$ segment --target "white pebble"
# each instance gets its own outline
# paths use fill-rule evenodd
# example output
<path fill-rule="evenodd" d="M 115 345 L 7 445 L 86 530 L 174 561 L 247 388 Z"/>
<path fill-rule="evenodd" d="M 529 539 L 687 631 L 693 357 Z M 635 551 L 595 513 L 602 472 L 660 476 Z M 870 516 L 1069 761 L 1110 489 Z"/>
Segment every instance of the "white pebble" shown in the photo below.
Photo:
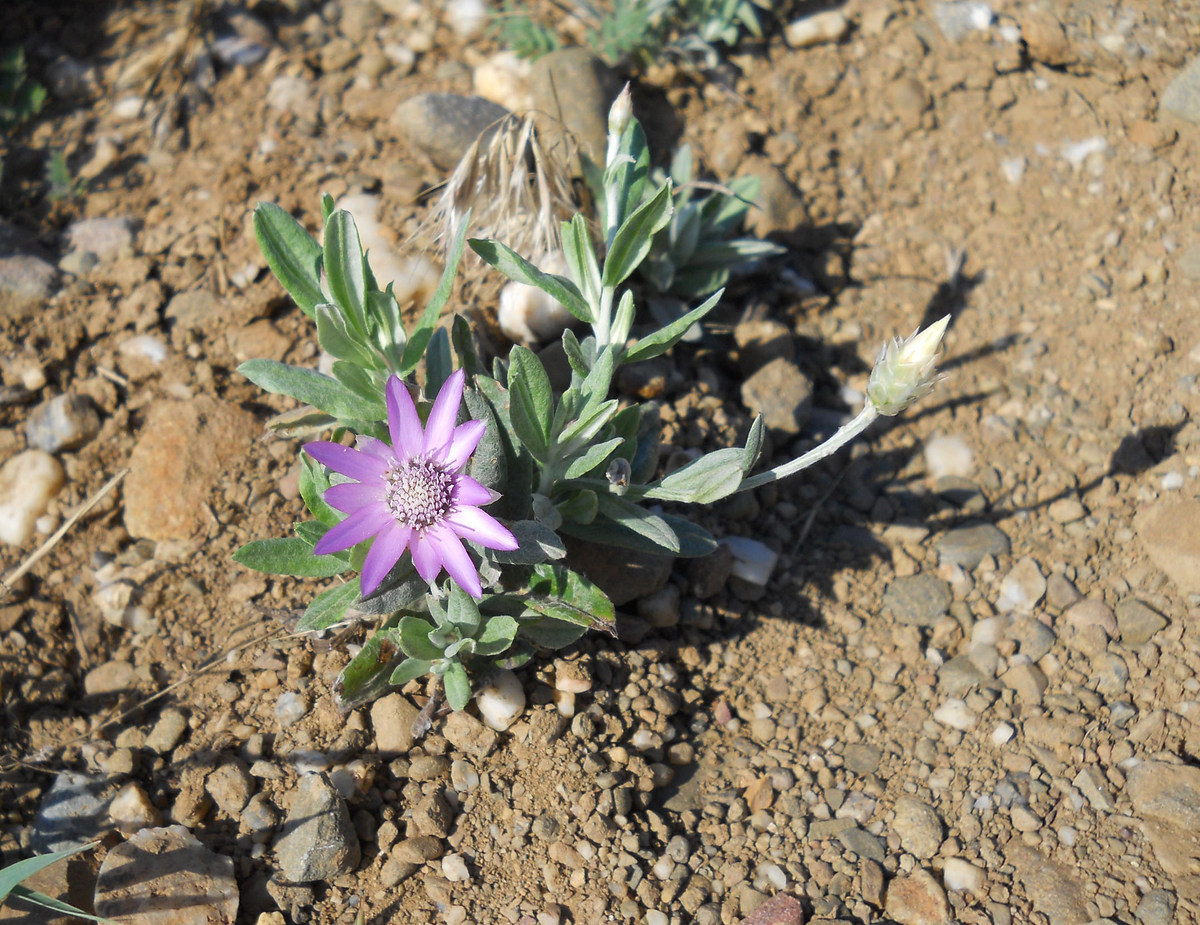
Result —
<path fill-rule="evenodd" d="M 481 33 L 487 22 L 488 12 L 482 0 L 449 0 L 446 6 L 446 13 L 451 27 L 458 36 L 467 39 L 476 37 Z"/>
<path fill-rule="evenodd" d="M 302 718 L 308 710 L 308 703 L 302 694 L 295 692 L 285 692 L 278 698 L 276 706 L 276 717 L 281 727 L 286 729 Z"/>
<path fill-rule="evenodd" d="M 442 858 L 442 869 L 444 877 L 451 882 L 467 882 L 471 877 L 464 858 L 459 854 L 448 854 Z"/>
<path fill-rule="evenodd" d="M 999 612 L 1004 613 L 1015 611 L 1022 613 L 1030 613 L 1046 592 L 1047 582 L 1036 562 L 1027 556 L 1020 560 L 1002 581 L 996 607 Z"/>
<path fill-rule="evenodd" d="M 527 345 L 534 344 L 558 338 L 574 318 L 560 303 L 536 287 L 517 282 L 508 282 L 501 290 L 499 298 L 498 323 L 501 330 L 510 340 Z"/>
<path fill-rule="evenodd" d="M 1000 722 L 992 732 L 991 739 L 994 745 L 999 746 L 1003 746 L 1013 738 L 1015 734 L 1015 729 L 1009 724 L 1005 722 Z"/>
<path fill-rule="evenodd" d="M 1058 838 L 1062 845 L 1069 847 L 1073 847 L 1077 839 L 1077 830 L 1070 826 L 1063 826 L 1057 830 Z"/>
<path fill-rule="evenodd" d="M 1027 166 L 1027 162 L 1026 158 L 1022 156 L 1006 159 L 1001 162 L 1001 169 L 1007 181 L 1013 185 L 1017 185 L 1022 179 Z"/>
<path fill-rule="evenodd" d="M 1178 472 L 1173 471 L 1167 473 L 1162 476 L 1160 483 L 1162 490 L 1167 491 L 1173 491 L 1181 489 L 1184 484 L 1184 478 L 1182 474 Z"/>
<path fill-rule="evenodd" d="M 132 358 L 143 358 L 158 366 L 167 358 L 167 349 L 164 343 L 158 338 L 149 334 L 140 334 L 123 341 L 117 349 L 122 355 Z"/>
<path fill-rule="evenodd" d="M 50 501 L 60 492 L 65 480 L 64 470 L 56 458 L 43 450 L 30 449 L 13 456 L 0 469 L 0 541 L 12 546 L 24 546 L 32 539 L 37 521 L 46 511 Z"/>
<path fill-rule="evenodd" d="M 298 774 L 302 775 L 329 770 L 331 763 L 329 756 L 320 751 L 312 749 L 295 749 L 288 754 Z"/>
<path fill-rule="evenodd" d="M 763 586 L 767 584 L 779 558 L 778 554 L 761 542 L 744 537 L 733 536 L 723 538 L 720 543 L 728 548 L 733 555 L 732 575 L 753 585 Z"/>
<path fill-rule="evenodd" d="M 956 891 L 966 891 L 979 894 L 984 882 L 984 872 L 962 858 L 952 857 L 946 859 L 943 871 L 943 881 L 947 890 Z"/>
<path fill-rule="evenodd" d="M 1060 149 L 1061 156 L 1073 167 L 1078 168 L 1093 154 L 1103 153 L 1108 148 L 1106 139 L 1101 136 L 1093 136 L 1078 142 L 1063 144 Z"/>
<path fill-rule="evenodd" d="M 383 44 L 382 50 L 385 57 L 390 61 L 397 76 L 405 76 L 412 72 L 415 65 L 416 54 L 408 45 L 396 42 Z"/>
<path fill-rule="evenodd" d="M 530 79 L 532 64 L 529 60 L 520 58 L 513 51 L 502 51 L 486 59 L 474 69 L 472 76 L 472 87 L 476 95 L 504 106 L 512 111 L 521 111 L 532 106 L 530 94 Z"/>
<path fill-rule="evenodd" d="M 973 452 L 971 448 L 961 436 L 953 435 L 933 437 L 924 444 L 924 455 L 929 476 L 935 480 L 945 476 L 969 477 L 973 470 Z"/>
<path fill-rule="evenodd" d="M 143 789 L 137 783 L 129 782 L 120 789 L 109 805 L 108 812 L 110 818 L 120 830 L 127 833 L 158 825 L 161 821 L 161 815 L 151 802 Z"/>
<path fill-rule="evenodd" d="M 135 589 L 130 583 L 122 581 L 115 581 L 99 585 L 92 595 L 92 600 L 104 620 L 111 625 L 124 628 L 126 624 L 125 619 Z"/>
<path fill-rule="evenodd" d="M 145 102 L 143 98 L 139 96 L 127 96 L 116 102 L 113 106 L 113 114 L 115 118 L 125 120 L 137 118 L 142 111 Z"/>
<path fill-rule="evenodd" d="M 763 877 L 777 890 L 781 891 L 787 888 L 788 881 L 785 872 L 777 865 L 773 863 L 764 863 L 759 866 L 757 870 L 757 874 Z"/>
<path fill-rule="evenodd" d="M 829 10 L 805 17 L 792 22 L 785 29 L 785 39 L 792 48 L 802 48 L 819 44 L 839 41 L 849 30 L 849 22 L 843 13 L 837 10 Z"/>
<path fill-rule="evenodd" d="M 651 910 L 646 913 L 645 920 L 645 925 L 669 925 L 670 919 L 666 913 L 656 910 Z"/>
<path fill-rule="evenodd" d="M 503 731 L 509 728 L 524 711 L 526 704 L 525 692 L 519 679 L 511 670 L 501 670 L 491 680 L 476 696 L 476 701 L 481 717 L 486 725 L 495 730 Z"/>
<path fill-rule="evenodd" d="M 450 773 L 452 786 L 458 793 L 465 793 L 474 790 L 480 783 L 479 773 L 470 765 L 460 759 L 452 761 Z"/>
<path fill-rule="evenodd" d="M 933 715 L 935 720 L 957 730 L 965 731 L 973 728 L 977 720 L 977 715 L 963 700 L 953 698 L 947 700 L 936 709 Z"/>

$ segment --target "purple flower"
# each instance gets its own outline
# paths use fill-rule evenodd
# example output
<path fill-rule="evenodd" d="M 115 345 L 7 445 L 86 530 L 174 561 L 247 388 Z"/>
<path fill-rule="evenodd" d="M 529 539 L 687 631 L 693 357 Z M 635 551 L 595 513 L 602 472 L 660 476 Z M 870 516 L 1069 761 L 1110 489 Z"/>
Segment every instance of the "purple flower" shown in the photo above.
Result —
<path fill-rule="evenodd" d="M 415 404 L 401 380 L 393 375 L 387 383 L 386 394 L 391 445 L 372 437 L 359 437 L 357 449 L 330 442 L 309 443 L 303 448 L 314 460 L 356 481 L 335 484 L 324 493 L 325 502 L 349 515 L 325 534 L 314 547 L 315 554 L 338 552 L 375 537 L 362 568 L 361 585 L 364 596 L 374 591 L 405 552 L 410 551 L 414 567 L 423 580 L 431 584 L 444 568 L 453 580 L 476 599 L 483 596 L 478 571 L 459 538 L 493 549 L 514 550 L 519 545 L 511 532 L 479 507 L 499 497 L 462 471 L 486 430 L 483 420 L 455 425 L 463 393 L 464 373 L 455 371 L 442 386 L 423 429 Z"/>

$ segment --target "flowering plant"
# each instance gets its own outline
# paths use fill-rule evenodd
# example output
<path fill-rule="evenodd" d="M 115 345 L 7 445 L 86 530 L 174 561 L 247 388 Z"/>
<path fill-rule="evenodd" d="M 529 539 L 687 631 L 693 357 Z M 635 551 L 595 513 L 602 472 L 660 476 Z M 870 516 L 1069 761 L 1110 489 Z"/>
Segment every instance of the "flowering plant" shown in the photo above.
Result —
<path fill-rule="evenodd" d="M 581 213 L 561 225 L 561 249 L 568 276 L 544 272 L 507 246 L 492 240 L 470 240 L 473 251 L 507 277 L 546 292 L 592 332 L 582 339 L 569 327 L 561 336 L 571 381 L 558 392 L 538 355 L 520 344 L 485 368 L 464 317 L 438 328 L 464 245 L 466 221 L 452 243 L 441 285 L 409 332 L 391 288 L 379 290 L 361 247 L 353 218 L 324 198 L 324 243 L 319 244 L 281 208 L 264 203 L 255 212 L 255 230 L 268 264 L 302 310 L 315 319 L 319 344 L 332 359 L 330 374 L 259 359 L 242 364 L 241 371 L 261 388 L 299 398 L 305 407 L 271 422 L 284 435 L 330 431 L 333 440 L 306 443 L 301 456 L 300 494 L 314 519 L 295 525 L 296 537 L 253 541 L 236 552 L 238 562 L 262 571 L 322 579 L 358 572 L 360 581 L 342 580 L 316 595 L 296 629 L 309 633 L 357 619 L 375 624 L 374 632 L 340 675 L 334 690 L 343 706 L 352 706 L 429 673 L 454 709 L 462 709 L 471 695 L 471 678 L 523 663 L 538 649 L 570 645 L 591 627 L 613 633 L 615 610 L 607 595 L 575 567 L 563 538 L 685 557 L 706 555 L 717 541 L 698 524 L 650 505 L 671 502 L 706 504 L 793 473 L 832 453 L 882 414 L 896 414 L 931 386 L 945 322 L 885 350 L 871 379 L 865 410 L 824 444 L 800 459 L 752 476 L 764 440 L 761 418 L 750 427 L 744 446 L 719 449 L 666 474 L 660 472 L 658 418 L 652 405 L 623 404 L 610 394 L 619 368 L 666 353 L 719 302 L 721 291 L 662 325 L 638 329 L 630 276 L 664 247 L 657 237 L 670 225 L 675 206 L 671 178 L 652 178 L 644 137 L 624 92 L 612 108 L 596 243 Z M 412 382 L 423 369 L 423 391 Z"/>

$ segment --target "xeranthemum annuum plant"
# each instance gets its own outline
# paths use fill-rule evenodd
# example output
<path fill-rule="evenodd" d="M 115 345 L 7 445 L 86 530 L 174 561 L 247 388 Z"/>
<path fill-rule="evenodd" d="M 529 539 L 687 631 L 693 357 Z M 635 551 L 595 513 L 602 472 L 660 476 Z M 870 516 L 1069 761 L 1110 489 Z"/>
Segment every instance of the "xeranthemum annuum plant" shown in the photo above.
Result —
<path fill-rule="evenodd" d="M 303 406 L 270 422 L 282 436 L 329 436 L 303 445 L 299 490 L 311 519 L 295 524 L 295 537 L 251 541 L 235 554 L 236 561 L 266 573 L 335 580 L 313 599 L 296 625 L 299 632 L 315 632 L 356 620 L 374 628 L 335 683 L 335 696 L 346 709 L 424 675 L 434 677 L 454 710 L 466 706 L 475 680 L 497 667 L 519 667 L 538 650 L 569 646 L 590 628 L 613 633 L 614 609 L 607 595 L 568 562 L 565 538 L 683 557 L 702 556 L 716 549 L 715 538 L 688 519 L 654 508 L 658 502 L 705 504 L 790 475 L 829 455 L 865 429 L 877 416 L 897 414 L 932 387 L 946 320 L 884 349 L 872 374 L 863 411 L 828 441 L 796 460 L 752 476 L 764 435 L 761 418 L 753 423 L 744 446 L 716 450 L 660 478 L 658 418 L 652 406 L 622 404 L 610 394 L 619 368 L 666 353 L 719 302 L 720 291 L 664 326 L 640 328 L 634 341 L 635 301 L 626 282 L 650 255 L 674 211 L 671 179 L 651 179 L 648 152 L 625 91 L 612 108 L 596 242 L 583 214 L 562 223 L 560 244 L 567 275 L 544 272 L 504 244 L 483 238 L 469 241 L 476 254 L 510 279 L 540 288 L 591 330 L 582 340 L 568 328 L 561 339 L 571 370 L 569 387 L 557 394 L 538 356 L 521 345 L 484 367 L 466 319 L 456 315 L 449 329 L 436 324 L 449 299 L 469 222 L 459 223 L 438 290 L 409 331 L 391 287 L 379 289 L 361 247 L 354 219 L 325 196 L 323 244 L 277 206 L 262 203 L 253 217 L 257 238 L 271 269 L 302 310 L 315 320 L 318 342 L 332 360 L 331 374 L 266 360 L 247 361 L 240 371 L 264 389 L 296 398 Z"/>

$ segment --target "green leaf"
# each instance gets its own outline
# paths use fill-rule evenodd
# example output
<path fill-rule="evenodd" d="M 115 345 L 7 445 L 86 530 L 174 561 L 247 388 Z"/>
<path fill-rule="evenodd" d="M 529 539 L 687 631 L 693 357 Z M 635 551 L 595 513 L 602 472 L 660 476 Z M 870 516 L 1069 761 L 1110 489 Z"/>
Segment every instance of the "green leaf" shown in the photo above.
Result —
<path fill-rule="evenodd" d="M 342 574 L 349 567 L 344 553 L 328 555 L 313 555 L 312 544 L 299 537 L 289 538 L 276 538 L 251 541 L 234 552 L 233 559 L 240 564 L 257 571 L 272 574 L 300 577 L 327 578 Z"/>
<path fill-rule="evenodd" d="M 650 252 L 654 237 L 670 220 L 673 209 L 671 197 L 671 185 L 669 180 L 648 200 L 636 209 L 618 228 L 605 259 L 602 277 L 603 287 L 615 287 L 624 281 L 642 262 Z"/>
<path fill-rule="evenodd" d="M 442 658 L 442 649 L 430 641 L 429 634 L 435 630 L 434 625 L 417 616 L 408 615 L 401 618 L 399 625 L 399 645 L 406 655 L 413 658 L 432 661 Z"/>
<path fill-rule="evenodd" d="M 548 294 L 566 308 L 575 317 L 587 323 L 594 323 L 595 316 L 590 306 L 574 282 L 565 277 L 554 274 L 544 273 L 507 246 L 495 241 L 483 239 L 471 239 L 469 243 L 473 250 L 486 262 L 513 280 L 533 286 Z"/>
<path fill-rule="evenodd" d="M 472 597 L 458 585 L 452 582 L 447 608 L 447 618 L 450 623 L 459 628 L 464 636 L 474 636 L 479 627 L 481 619 L 478 605 Z"/>
<path fill-rule="evenodd" d="M 253 359 L 240 364 L 238 371 L 265 391 L 287 395 L 341 420 L 386 420 L 386 409 L 382 400 L 382 393 L 377 401 L 372 403 L 357 395 L 339 381 L 314 370 L 291 366 L 273 360 Z"/>
<path fill-rule="evenodd" d="M 763 415 L 756 416 L 747 435 L 746 443 L 743 453 L 743 476 L 747 475 L 757 462 L 762 450 L 765 431 L 765 425 Z"/>
<path fill-rule="evenodd" d="M 534 567 L 534 573 L 529 582 L 529 594 L 524 600 L 526 609 L 547 618 L 574 624 L 586 628 L 596 627 L 612 634 L 615 626 L 615 608 L 608 596 L 596 585 L 580 574 L 559 565 L 543 564 Z"/>
<path fill-rule="evenodd" d="M 331 528 L 342 519 L 343 515 L 324 501 L 324 494 L 331 485 L 327 470 L 305 453 L 300 453 L 299 489 L 302 499 L 310 513 L 320 522 Z"/>
<path fill-rule="evenodd" d="M 356 609 L 365 613 L 389 615 L 401 610 L 418 609 L 419 602 L 424 601 L 428 594 L 428 584 L 420 579 L 412 566 L 410 557 L 406 554 L 392 570 L 377 589 L 356 604 Z"/>
<path fill-rule="evenodd" d="M 255 208 L 253 222 L 256 239 L 270 269 L 302 310 L 311 317 L 315 317 L 316 304 L 326 301 L 320 283 L 322 249 L 315 239 L 289 214 L 275 203 L 262 202 Z"/>
<path fill-rule="evenodd" d="M 556 505 L 557 509 L 564 520 L 568 520 L 580 525 L 588 525 L 594 521 L 598 512 L 598 497 L 595 491 L 588 489 L 583 489 L 573 493 L 567 500 Z"/>
<path fill-rule="evenodd" d="M 453 710 L 460 711 L 465 708 L 471 697 L 471 685 L 464 666 L 458 660 L 449 664 L 443 676 L 443 684 L 447 702 Z"/>
<path fill-rule="evenodd" d="M 329 527 L 317 521 L 302 521 L 294 524 L 293 527 L 298 537 L 308 544 L 311 547 L 315 547 L 316 543 L 328 532 Z M 348 553 L 343 552 L 339 555 L 345 555 Z"/>
<path fill-rule="evenodd" d="M 520 635 L 536 645 L 548 649 L 559 649 L 573 644 L 586 634 L 588 627 L 568 621 L 542 617 L 543 618 L 523 621 Z"/>
<path fill-rule="evenodd" d="M 746 453 L 742 448 L 730 447 L 707 454 L 682 467 L 664 478 L 654 487 L 645 493 L 644 498 L 700 504 L 711 503 L 733 494 L 740 485 L 745 471 L 744 462 Z"/>
<path fill-rule="evenodd" d="M 366 280 L 363 254 L 357 229 L 352 216 L 343 209 L 334 212 L 326 222 L 324 237 L 324 268 L 333 299 L 345 314 L 348 320 L 360 336 L 366 337 Z"/>
<path fill-rule="evenodd" d="M 338 706 L 344 713 L 385 694 L 391 688 L 391 676 L 405 658 L 399 647 L 396 619 L 388 621 L 373 634 L 355 657 L 346 665 L 333 685 L 333 693 Z"/>
<path fill-rule="evenodd" d="M 475 644 L 475 654 L 481 656 L 495 656 L 500 654 L 510 647 L 520 628 L 519 623 L 510 615 L 497 615 L 489 618 Z"/>
<path fill-rule="evenodd" d="M 46 905 L 38 898 L 51 899 L 21 886 L 23 882 L 53 864 L 94 848 L 99 842 L 92 842 L 77 847 L 21 860 L 0 869 L 0 907 L 10 894 L 27 899 L 40 905 Z M 74 907 L 67 906 L 59 911 L 81 915 L 94 921 L 108 922 L 112 920 L 98 918 L 82 913 L 77 913 Z"/>
<path fill-rule="evenodd" d="M 605 190 L 610 188 L 616 191 L 616 207 L 613 214 L 604 214 L 606 241 L 611 241 L 615 230 L 624 223 L 626 217 L 642 202 L 649 174 L 649 152 L 644 133 L 637 119 L 631 118 L 619 141 L 618 155 L 604 171 L 597 202 L 606 204 Z"/>
<path fill-rule="evenodd" d="M 453 362 L 448 331 L 442 327 L 435 330 L 431 338 L 425 354 L 426 368 L 426 377 L 425 386 L 426 394 L 436 395 L 453 371 Z"/>
<path fill-rule="evenodd" d="M 623 359 L 624 363 L 632 363 L 657 357 L 667 351 L 685 335 L 692 325 L 700 320 L 716 306 L 725 290 L 719 290 L 713 294 L 700 305 L 673 322 L 640 340 L 628 350 Z"/>
<path fill-rule="evenodd" d="M 624 441 L 620 436 L 604 442 L 590 446 L 586 451 L 571 462 L 563 476 L 568 479 L 573 479 L 582 477 L 604 463 Z"/>
<path fill-rule="evenodd" d="M 461 258 L 470 216 L 468 212 L 450 251 L 439 285 L 423 312 L 411 334 L 403 354 L 403 366 L 398 375 L 407 376 L 417 365 L 424 354 L 441 314 L 453 291 L 454 280 Z"/>
<path fill-rule="evenodd" d="M 492 410 L 495 420 L 499 425 L 496 429 L 505 453 L 505 482 L 488 486 L 494 489 L 503 489 L 503 496 L 488 509 L 495 516 L 511 519 L 524 519 L 528 517 L 531 500 L 534 466 L 532 457 L 516 432 L 511 420 L 511 393 L 495 379 L 480 375 L 475 378 L 475 385 Z M 465 394 L 468 407 L 472 408 L 469 390 Z"/>
<path fill-rule="evenodd" d="M 563 330 L 562 341 L 564 350 L 573 371 L 581 380 L 587 377 L 595 360 L 595 342 L 593 337 L 585 339 L 591 346 L 590 353 L 580 342 L 574 332 L 568 328 Z"/>
<path fill-rule="evenodd" d="M 599 494 L 598 499 L 599 513 L 591 524 L 583 525 L 564 520 L 560 532 L 595 542 L 646 552 L 691 557 L 706 555 L 716 549 L 716 541 L 702 528 L 682 518 L 671 515 L 656 515 L 630 502 L 610 494 Z"/>
<path fill-rule="evenodd" d="M 519 545 L 516 550 L 499 550 L 480 548 L 484 557 L 499 564 L 524 565 L 536 564 L 551 559 L 560 559 L 566 556 L 566 550 L 561 540 L 554 531 L 534 520 L 519 520 L 508 525 Z"/>
<path fill-rule="evenodd" d="M 334 586 L 322 592 L 310 602 L 303 615 L 296 625 L 296 633 L 317 632 L 344 622 L 346 611 L 359 599 L 360 591 L 358 583 L 352 581 Z"/>
<path fill-rule="evenodd" d="M 598 305 L 601 292 L 601 277 L 597 257 L 587 227 L 587 223 L 582 213 L 576 213 L 570 222 L 563 222 L 561 226 L 562 248 L 565 260 L 572 276 L 581 289 L 585 300 L 591 307 Z"/>
<path fill-rule="evenodd" d="M 549 446 L 549 428 L 553 413 L 553 393 L 549 378 L 538 357 L 522 345 L 516 345 L 510 353 L 509 387 L 511 420 L 514 431 L 535 458 L 544 463 L 547 457 Z"/>
<path fill-rule="evenodd" d="M 565 429 L 559 437 L 561 443 L 579 447 L 586 444 L 608 424 L 616 415 L 619 409 L 619 401 L 614 398 L 604 402 L 589 412 L 584 413 Z"/>
<path fill-rule="evenodd" d="M 332 195 L 327 192 L 321 194 L 322 223 L 327 222 L 335 209 L 335 201 Z"/>
<path fill-rule="evenodd" d="M 330 303 L 321 303 L 316 306 L 317 335 L 319 343 L 324 351 L 337 359 L 344 360 L 362 366 L 373 367 L 377 365 L 377 360 L 347 328 L 344 317 L 338 306 Z"/>
<path fill-rule="evenodd" d="M 119 925 L 114 920 L 87 913 L 68 903 L 18 884 L 12 888 L 11 898 L 23 901 L 62 915 L 67 915 L 109 925 Z"/>
<path fill-rule="evenodd" d="M 390 678 L 390 683 L 396 687 L 400 687 L 412 680 L 419 678 L 428 674 L 433 662 L 410 658 L 406 658 L 393 672 Z"/>

